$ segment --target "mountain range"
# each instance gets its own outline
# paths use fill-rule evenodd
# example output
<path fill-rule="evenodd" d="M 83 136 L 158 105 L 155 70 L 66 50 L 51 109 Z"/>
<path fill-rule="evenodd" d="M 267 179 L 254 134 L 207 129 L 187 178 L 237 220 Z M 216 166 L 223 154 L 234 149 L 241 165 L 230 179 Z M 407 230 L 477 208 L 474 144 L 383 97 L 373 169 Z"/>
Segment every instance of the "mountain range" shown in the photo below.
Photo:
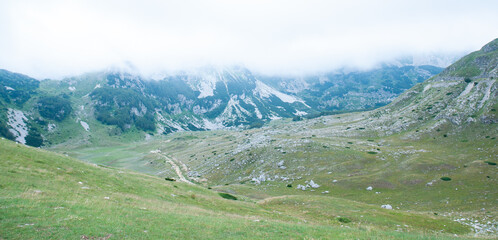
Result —
<path fill-rule="evenodd" d="M 34 146 L 48 145 L 64 142 L 77 135 L 84 135 L 88 132 L 100 132 L 102 136 L 113 136 L 141 132 L 142 137 L 146 135 L 163 134 L 180 131 L 193 131 L 229 128 L 248 128 L 261 127 L 264 123 L 281 118 L 313 118 L 323 115 L 372 109 L 389 103 L 400 94 L 414 85 L 442 71 L 440 67 L 425 65 L 418 66 L 411 64 L 397 66 L 386 64 L 378 68 L 366 71 L 342 71 L 297 77 L 268 76 L 254 73 L 244 67 L 207 67 L 185 72 L 159 75 L 152 78 L 115 69 L 56 80 L 47 79 L 39 81 L 28 76 L 0 69 L 0 134 L 4 137 Z"/>
<path fill-rule="evenodd" d="M 194 72 L 170 75 L 154 80 L 121 71 L 98 72 L 61 80 L 36 80 L 26 76 L 5 71 L 0 72 L 2 88 L 2 135 L 18 142 L 34 145 L 46 144 L 42 150 L 0 138 L 0 206 L 0 238 L 79 238 L 83 239 L 138 238 L 185 238 L 194 237 L 214 239 L 234 238 L 275 239 L 304 238 L 371 239 L 495 239 L 498 230 L 496 198 L 498 142 L 497 114 L 498 38 L 478 50 L 463 57 L 435 75 L 430 74 L 425 81 L 412 77 L 435 68 L 426 66 L 384 67 L 368 72 L 341 72 L 302 78 L 271 77 L 254 74 L 243 68 L 217 69 L 209 68 Z M 368 111 L 374 100 L 354 101 L 374 92 L 388 92 L 397 96 L 392 100 L 381 94 L 374 98 L 387 104 Z M 401 81 L 400 73 L 412 80 L 411 87 L 396 94 L 397 82 Z M 334 94 L 341 81 L 355 83 L 345 94 Z M 325 99 L 334 98 L 359 105 L 330 105 Z M 385 83 L 393 72 L 397 73 L 388 87 Z"/>

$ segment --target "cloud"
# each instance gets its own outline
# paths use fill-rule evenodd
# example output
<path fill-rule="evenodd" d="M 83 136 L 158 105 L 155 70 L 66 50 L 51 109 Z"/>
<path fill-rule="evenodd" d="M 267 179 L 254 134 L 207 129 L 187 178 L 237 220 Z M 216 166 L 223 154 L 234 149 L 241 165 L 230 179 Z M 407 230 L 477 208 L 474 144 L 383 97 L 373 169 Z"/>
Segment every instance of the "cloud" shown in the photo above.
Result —
<path fill-rule="evenodd" d="M 331 70 L 342 66 L 366 68 L 380 62 L 404 55 L 432 53 L 444 54 L 459 53 L 477 49 L 497 36 L 496 30 L 498 2 L 494 1 L 324 1 L 315 0 L 303 1 L 282 0 L 270 1 L 255 0 L 249 1 L 224 0 L 210 1 L 153 1 L 115 1 L 54 1 L 7 1 L 0 2 L 0 67 L 28 74 L 39 78 L 50 77 L 54 78 L 100 70 L 112 65 L 130 62 L 145 73 L 186 69 L 209 64 L 219 65 L 242 64 L 253 70 L 271 74 L 294 73 L 306 73 Z"/>

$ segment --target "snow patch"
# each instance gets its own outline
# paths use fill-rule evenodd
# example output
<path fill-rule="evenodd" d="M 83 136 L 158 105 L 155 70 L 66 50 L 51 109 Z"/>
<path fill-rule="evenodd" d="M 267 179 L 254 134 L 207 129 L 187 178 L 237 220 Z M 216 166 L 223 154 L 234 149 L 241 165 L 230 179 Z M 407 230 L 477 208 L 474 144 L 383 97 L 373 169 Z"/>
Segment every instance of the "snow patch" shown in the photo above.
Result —
<path fill-rule="evenodd" d="M 207 76 L 204 76 L 197 87 L 197 88 L 200 92 L 198 98 L 204 98 L 210 96 L 214 96 L 214 91 L 216 88 L 216 84 L 217 80 L 215 76 L 209 75 L 205 75 Z"/>
<path fill-rule="evenodd" d="M 272 120 L 275 120 L 282 119 L 282 117 L 277 116 L 273 114 L 268 117 Z"/>
<path fill-rule="evenodd" d="M 71 91 L 75 91 L 77 89 L 75 87 L 71 86 L 67 88 Z"/>
<path fill-rule="evenodd" d="M 241 98 L 246 104 L 250 104 L 250 105 L 254 106 L 255 109 L 254 110 L 257 118 L 262 119 L 263 116 L 262 115 L 256 104 L 253 102 L 251 98 L 247 97 L 244 95 L 242 95 Z"/>
<path fill-rule="evenodd" d="M 307 112 L 301 111 L 300 111 L 296 109 L 296 113 L 295 111 L 294 115 L 299 116 L 304 116 L 308 114 Z"/>
<path fill-rule="evenodd" d="M 256 94 L 260 96 L 260 97 L 267 98 L 273 95 L 277 97 L 283 101 L 289 103 L 300 102 L 304 104 L 304 102 L 296 97 L 285 94 L 269 86 L 258 80 L 257 82 L 256 80 L 256 87 L 254 90 L 254 94 Z"/>
<path fill-rule="evenodd" d="M 262 115 L 260 111 L 257 107 L 255 107 L 255 111 L 257 118 L 262 119 L 263 116 Z"/>
<path fill-rule="evenodd" d="M 13 91 L 16 90 L 8 86 L 5 86 L 5 89 L 9 91 Z"/>

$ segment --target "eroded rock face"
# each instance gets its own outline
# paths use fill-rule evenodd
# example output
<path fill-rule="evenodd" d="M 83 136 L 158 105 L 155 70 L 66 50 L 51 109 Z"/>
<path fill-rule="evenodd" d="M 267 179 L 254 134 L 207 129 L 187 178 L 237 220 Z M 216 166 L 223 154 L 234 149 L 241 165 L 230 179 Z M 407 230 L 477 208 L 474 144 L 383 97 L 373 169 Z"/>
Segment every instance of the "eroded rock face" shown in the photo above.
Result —
<path fill-rule="evenodd" d="M 9 108 L 8 111 L 8 122 L 7 124 L 12 128 L 8 130 L 14 135 L 16 141 L 21 143 L 26 144 L 26 140 L 25 139 L 28 134 L 28 129 L 27 122 L 28 120 L 22 111 L 14 109 Z"/>

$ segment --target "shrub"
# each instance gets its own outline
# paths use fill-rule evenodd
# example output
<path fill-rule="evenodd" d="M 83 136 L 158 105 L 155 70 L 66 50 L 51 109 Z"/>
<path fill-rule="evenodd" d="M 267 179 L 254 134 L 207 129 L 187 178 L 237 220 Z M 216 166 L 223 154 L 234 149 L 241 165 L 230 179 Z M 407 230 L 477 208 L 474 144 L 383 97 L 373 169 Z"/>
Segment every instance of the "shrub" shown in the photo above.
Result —
<path fill-rule="evenodd" d="M 95 103 L 96 117 L 97 120 L 105 124 L 118 126 L 123 131 L 124 131 L 134 125 L 140 130 L 149 131 L 155 131 L 155 114 L 152 110 L 154 107 L 154 101 L 147 98 L 140 93 L 132 90 L 133 89 L 126 89 L 105 87 L 96 89 L 90 93 L 90 96 Z M 133 110 L 140 111 L 138 114 L 132 114 Z"/>
<path fill-rule="evenodd" d="M 25 137 L 26 145 L 32 146 L 35 147 L 39 147 L 43 145 L 43 138 L 39 132 L 36 128 L 30 127 L 28 131 L 28 135 Z"/>
<path fill-rule="evenodd" d="M 39 113 L 42 117 L 54 120 L 59 121 L 59 122 L 63 120 L 71 113 L 72 109 L 70 102 L 68 99 L 58 96 L 54 96 L 52 97 L 45 97 L 41 98 L 37 103 Z"/>
<path fill-rule="evenodd" d="M 230 194 L 226 193 L 218 193 L 221 197 L 226 199 L 233 200 L 237 200 L 237 197 L 234 196 Z"/>
<path fill-rule="evenodd" d="M 485 161 L 485 163 L 487 163 L 489 165 L 496 165 L 496 163 L 494 162 L 489 161 Z"/>
<path fill-rule="evenodd" d="M 164 179 L 167 181 L 176 181 L 176 179 L 167 177 Z"/>
<path fill-rule="evenodd" d="M 465 80 L 463 80 L 467 83 L 470 83 L 471 81 L 471 79 L 469 78 L 465 78 Z"/>
<path fill-rule="evenodd" d="M 289 188 L 292 188 L 292 184 L 287 184 L 288 189 Z"/>
<path fill-rule="evenodd" d="M 370 154 L 377 154 L 377 152 L 372 151 L 370 151 L 366 153 Z"/>
<path fill-rule="evenodd" d="M 14 135 L 10 132 L 8 127 L 5 125 L 4 124 L 4 123 L 0 121 L 0 136 L 5 137 L 7 139 L 11 140 L 15 140 L 15 139 Z"/>
<path fill-rule="evenodd" d="M 292 121 L 301 121 L 302 120 L 301 116 L 294 116 L 292 119 Z"/>
<path fill-rule="evenodd" d="M 338 217 L 337 220 L 342 223 L 350 223 L 351 221 L 352 220 L 346 217 Z"/>
<path fill-rule="evenodd" d="M 444 181 L 451 181 L 451 178 L 449 177 L 441 177 L 440 179 Z"/>

